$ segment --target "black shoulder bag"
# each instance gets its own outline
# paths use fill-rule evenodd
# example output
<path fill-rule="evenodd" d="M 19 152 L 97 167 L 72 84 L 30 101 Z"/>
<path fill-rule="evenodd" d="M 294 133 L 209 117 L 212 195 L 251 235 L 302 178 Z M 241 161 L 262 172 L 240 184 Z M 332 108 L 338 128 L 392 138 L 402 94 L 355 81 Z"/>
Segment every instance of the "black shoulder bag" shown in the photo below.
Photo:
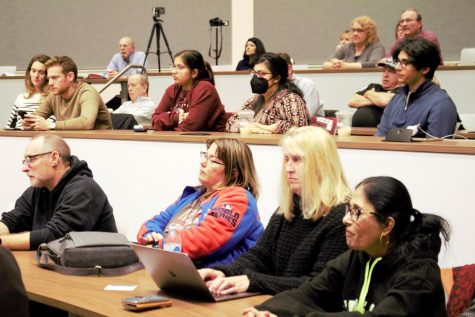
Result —
<path fill-rule="evenodd" d="M 90 275 L 116 276 L 131 273 L 144 267 L 131 248 L 128 240 L 123 234 L 106 232 L 87 232 L 70 232 L 61 238 L 50 242 L 41 244 L 38 249 L 37 254 L 37 261 L 40 266 L 44 268 L 56 271 L 63 274 L 83 276 Z"/>

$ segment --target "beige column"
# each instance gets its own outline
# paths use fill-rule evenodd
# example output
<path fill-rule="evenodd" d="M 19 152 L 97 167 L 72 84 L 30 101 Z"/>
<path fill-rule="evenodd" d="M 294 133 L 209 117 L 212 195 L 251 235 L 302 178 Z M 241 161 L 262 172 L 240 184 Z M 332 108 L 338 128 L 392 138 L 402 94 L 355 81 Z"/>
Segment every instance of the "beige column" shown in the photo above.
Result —
<path fill-rule="evenodd" d="M 242 59 L 242 55 L 244 50 L 245 43 L 247 39 L 254 36 L 254 0 L 232 0 L 231 9 L 232 10 L 231 17 L 232 39 L 231 43 L 232 47 L 232 63 L 235 68 L 238 62 Z"/>

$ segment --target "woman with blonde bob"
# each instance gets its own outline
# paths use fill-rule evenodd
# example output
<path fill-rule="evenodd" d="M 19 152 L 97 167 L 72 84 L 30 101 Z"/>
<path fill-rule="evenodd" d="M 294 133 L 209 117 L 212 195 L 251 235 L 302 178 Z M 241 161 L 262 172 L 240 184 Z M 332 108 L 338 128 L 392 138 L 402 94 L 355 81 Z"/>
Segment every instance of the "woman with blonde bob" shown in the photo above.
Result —
<path fill-rule="evenodd" d="M 376 63 L 385 56 L 385 51 L 384 47 L 380 42 L 375 21 L 371 18 L 367 16 L 361 16 L 352 20 L 351 25 L 351 42 L 340 47 L 334 54 L 331 59 L 323 64 L 323 69 L 355 69 L 371 67 L 375 67 Z"/>
<path fill-rule="evenodd" d="M 280 206 L 271 218 L 261 238 L 253 248 L 229 265 L 217 266 L 212 269 L 203 269 L 199 271 L 211 291 L 216 294 L 238 293 L 247 291 L 273 294 L 296 287 L 320 273 L 328 261 L 336 257 L 347 250 L 344 227 L 341 221 L 345 211 L 344 200 L 351 192 L 343 172 L 335 143 L 330 135 L 323 129 L 311 126 L 292 128 L 283 136 L 281 143 L 283 151 Z"/>

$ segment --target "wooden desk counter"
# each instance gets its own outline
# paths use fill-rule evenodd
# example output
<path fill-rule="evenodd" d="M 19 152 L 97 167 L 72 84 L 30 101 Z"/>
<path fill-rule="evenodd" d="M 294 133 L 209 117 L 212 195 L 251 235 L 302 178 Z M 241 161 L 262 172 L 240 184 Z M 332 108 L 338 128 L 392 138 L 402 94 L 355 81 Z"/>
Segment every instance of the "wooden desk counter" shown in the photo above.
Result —
<path fill-rule="evenodd" d="M 357 136 L 374 136 L 376 132 L 377 129 L 372 127 L 352 127 L 351 132 L 352 135 Z M 456 134 L 462 137 L 464 137 L 468 139 L 475 139 L 475 132 L 472 132 L 464 130 L 458 130 Z M 456 138 L 460 140 L 460 137 Z"/>
<path fill-rule="evenodd" d="M 265 145 L 278 145 L 282 135 L 269 134 L 271 135 L 259 134 L 243 134 L 219 132 L 208 133 L 192 132 L 156 131 L 150 130 L 145 133 L 139 133 L 128 130 L 87 130 L 83 131 L 75 130 L 58 130 L 50 133 L 55 133 L 66 138 L 93 139 L 118 140 L 152 141 L 204 143 L 209 138 L 217 137 L 236 138 L 248 144 Z M 402 142 L 385 142 L 382 137 L 378 137 L 363 135 L 368 131 L 363 128 L 357 128 L 362 135 L 342 136 L 334 136 L 336 142 L 338 147 L 344 149 L 358 149 L 411 152 L 425 152 L 475 155 L 475 142 L 466 140 L 427 140 L 423 139 L 419 142 L 406 143 Z M 0 130 L 0 136 L 25 137 L 29 137 L 43 132 L 32 131 Z"/>
<path fill-rule="evenodd" d="M 157 294 L 158 289 L 149 275 L 144 269 L 130 274 L 116 277 L 103 277 L 91 276 L 83 277 L 64 275 L 41 268 L 36 263 L 34 251 L 14 251 L 14 255 L 20 267 L 27 294 L 31 300 L 68 311 L 81 316 L 112 316 L 116 317 L 125 316 L 168 316 L 172 317 L 193 316 L 240 316 L 242 310 L 248 307 L 257 305 L 271 296 L 263 295 L 218 303 L 210 303 L 195 301 L 185 301 L 173 298 L 173 307 L 157 309 L 136 313 L 127 311 L 122 308 L 121 299 L 126 297 Z M 134 291 L 105 291 L 104 287 L 110 284 L 117 285 L 138 285 Z"/>

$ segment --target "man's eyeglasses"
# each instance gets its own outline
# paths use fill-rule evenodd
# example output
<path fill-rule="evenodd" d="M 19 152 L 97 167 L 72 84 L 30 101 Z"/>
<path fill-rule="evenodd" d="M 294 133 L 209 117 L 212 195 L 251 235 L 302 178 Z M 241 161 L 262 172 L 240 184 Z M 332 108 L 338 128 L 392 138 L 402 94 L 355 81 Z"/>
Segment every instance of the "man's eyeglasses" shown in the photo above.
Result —
<path fill-rule="evenodd" d="M 200 151 L 200 156 L 201 160 L 206 160 L 207 164 L 210 163 L 220 165 L 224 165 L 226 164 L 210 159 L 207 152 L 205 151 Z"/>
<path fill-rule="evenodd" d="M 396 59 L 397 60 L 394 60 L 395 65 L 396 63 L 396 68 L 399 64 L 401 67 L 401 68 L 405 68 L 409 65 L 413 63 L 413 60 L 409 59 L 401 59 L 403 60 Z"/>
<path fill-rule="evenodd" d="M 265 76 L 266 75 L 272 75 L 272 73 L 268 72 L 256 71 L 252 69 L 251 68 L 250 73 L 251 75 L 255 75 L 259 78 L 261 78 Z"/>
<path fill-rule="evenodd" d="M 346 208 L 345 213 L 350 215 L 350 220 L 351 218 L 352 222 L 357 222 L 359 218 L 362 214 L 372 214 L 376 216 L 377 218 L 382 219 L 382 216 L 379 214 L 375 212 L 366 212 L 365 210 L 358 206 L 352 206 L 348 203 L 346 203 Z"/>
<path fill-rule="evenodd" d="M 29 165 L 37 158 L 44 155 L 52 153 L 54 151 L 49 151 L 47 152 L 41 153 L 33 155 L 29 155 L 24 158 L 21 162 L 22 162 L 22 165 L 26 165 L 25 164 Z"/>

